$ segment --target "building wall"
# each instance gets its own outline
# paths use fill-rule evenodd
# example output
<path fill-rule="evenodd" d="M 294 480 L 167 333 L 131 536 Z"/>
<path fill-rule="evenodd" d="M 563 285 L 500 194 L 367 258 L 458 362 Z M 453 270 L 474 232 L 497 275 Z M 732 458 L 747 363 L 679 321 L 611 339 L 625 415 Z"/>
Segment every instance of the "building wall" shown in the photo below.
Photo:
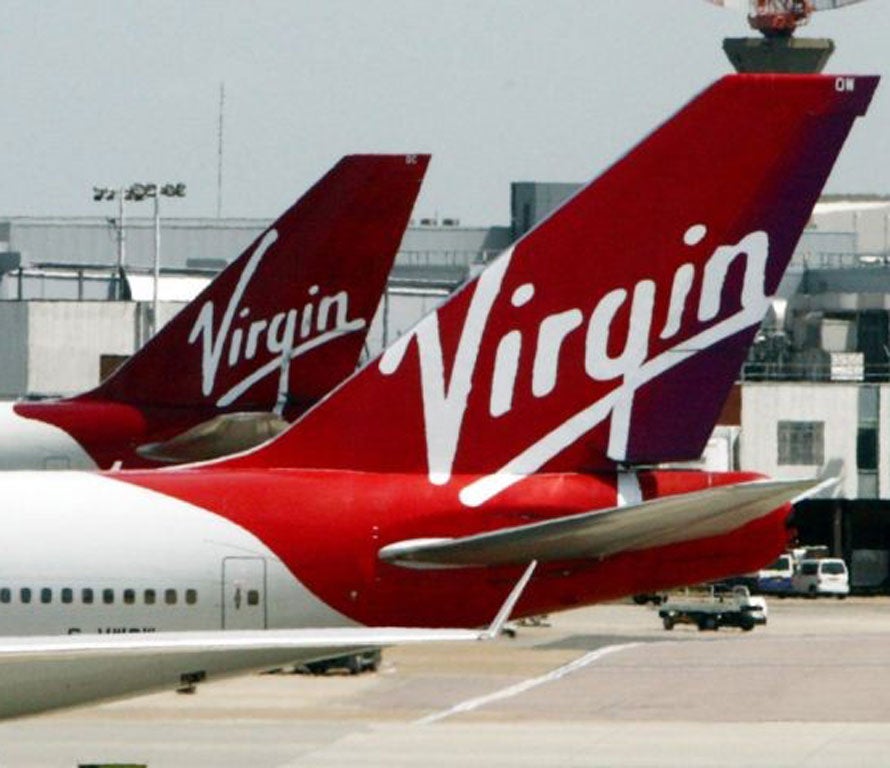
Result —
<path fill-rule="evenodd" d="M 5 249 L 21 253 L 22 264 L 59 263 L 74 265 L 115 265 L 117 261 L 117 232 L 114 220 L 98 218 L 14 218 L 5 222 L 9 234 Z M 238 255 L 271 222 L 264 220 L 224 219 L 175 219 L 161 217 L 161 266 L 178 269 L 214 265 L 218 268 Z M 152 266 L 154 255 L 154 226 L 152 218 L 126 218 L 125 261 L 128 266 L 147 269 Z M 116 216 L 116 206 L 108 210 L 108 216 Z"/>
<path fill-rule="evenodd" d="M 863 253 L 881 253 L 890 251 L 890 200 L 851 200 L 842 200 L 824 201 L 817 204 L 813 212 L 812 223 L 816 229 L 826 231 L 842 231 L 855 232 L 857 236 L 857 250 Z"/>
<path fill-rule="evenodd" d="M 129 302 L 53 302 L 29 301 L 29 354 L 27 388 L 30 393 L 71 394 L 84 391 L 95 386 L 99 380 L 99 361 L 101 354 L 130 355 L 135 347 L 136 315 L 137 304 Z"/>
<path fill-rule="evenodd" d="M 760 472 L 772 477 L 792 479 L 840 475 L 842 479 L 833 495 L 850 499 L 859 498 L 864 495 L 886 497 L 890 488 L 890 465 L 879 449 L 879 467 L 871 478 L 861 479 L 857 459 L 857 443 L 860 423 L 866 416 L 861 407 L 863 385 L 856 383 L 784 383 L 760 382 L 744 384 L 742 388 L 742 430 L 740 440 L 740 467 L 744 470 Z M 779 464 L 779 425 L 779 421 L 823 423 L 823 462 L 819 465 Z M 879 410 L 878 427 L 890 418 L 890 386 L 870 387 L 881 406 Z M 873 494 L 862 494 L 870 481 L 876 486 Z M 878 445 L 886 444 L 879 431 Z"/>
<path fill-rule="evenodd" d="M 0 399 L 10 399 L 27 392 L 28 352 L 29 335 L 28 330 L 28 303 L 0 301 L 0 354 Z"/>
<path fill-rule="evenodd" d="M 128 302 L 31 301 L 27 302 L 0 302 L 0 319 L 4 332 L 0 340 L 0 399 L 13 399 L 27 395 L 71 395 L 91 389 L 100 382 L 100 360 L 103 355 L 130 355 L 146 341 L 150 332 L 150 303 Z M 166 302 L 158 306 L 162 326 L 185 305 L 179 302 Z"/>
<path fill-rule="evenodd" d="M 447 292 L 409 291 L 389 294 L 388 304 L 381 302 L 368 334 L 364 359 L 372 359 L 381 353 L 385 347 L 384 338 L 390 343 L 416 325 L 423 317 L 441 304 L 448 296 Z M 384 333 L 384 320 L 386 320 L 387 333 Z"/>
<path fill-rule="evenodd" d="M 879 392 L 878 413 L 878 480 L 880 492 L 879 498 L 890 498 L 890 385 L 885 384 L 878 387 Z"/>

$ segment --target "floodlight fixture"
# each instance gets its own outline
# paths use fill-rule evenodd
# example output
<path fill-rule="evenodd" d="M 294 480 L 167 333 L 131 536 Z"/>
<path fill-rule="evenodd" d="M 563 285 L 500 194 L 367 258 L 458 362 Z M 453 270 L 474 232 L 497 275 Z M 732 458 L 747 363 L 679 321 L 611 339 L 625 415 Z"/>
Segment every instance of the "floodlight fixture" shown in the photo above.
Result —
<path fill-rule="evenodd" d="M 117 199 L 119 204 L 118 233 L 118 275 L 121 280 L 124 260 L 124 201 L 138 202 L 150 198 L 154 200 L 154 261 L 153 265 L 154 279 L 152 321 L 153 334 L 157 331 L 158 304 L 158 290 L 160 267 L 160 225 L 159 200 L 160 196 L 185 198 L 187 189 L 186 184 L 182 182 L 170 182 L 160 185 L 154 182 L 138 182 L 125 187 L 114 188 L 102 187 L 93 187 L 93 201 L 113 200 Z M 117 297 L 120 298 L 120 290 Z"/>

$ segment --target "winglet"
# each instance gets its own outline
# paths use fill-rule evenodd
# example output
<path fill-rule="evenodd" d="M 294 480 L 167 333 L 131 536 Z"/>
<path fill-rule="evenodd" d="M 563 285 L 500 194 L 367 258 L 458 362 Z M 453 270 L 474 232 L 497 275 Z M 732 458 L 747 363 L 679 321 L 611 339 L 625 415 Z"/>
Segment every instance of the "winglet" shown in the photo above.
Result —
<path fill-rule="evenodd" d="M 500 635 L 506 622 L 510 617 L 515 606 L 532 576 L 537 566 L 537 560 L 532 560 L 519 580 L 513 588 L 496 616 L 487 630 L 480 634 L 479 640 L 489 640 L 494 639 Z"/>
<path fill-rule="evenodd" d="M 790 502 L 793 505 L 807 499 L 818 495 L 823 491 L 833 487 L 839 483 L 841 478 L 839 477 L 832 477 L 818 483 L 794 497 Z"/>

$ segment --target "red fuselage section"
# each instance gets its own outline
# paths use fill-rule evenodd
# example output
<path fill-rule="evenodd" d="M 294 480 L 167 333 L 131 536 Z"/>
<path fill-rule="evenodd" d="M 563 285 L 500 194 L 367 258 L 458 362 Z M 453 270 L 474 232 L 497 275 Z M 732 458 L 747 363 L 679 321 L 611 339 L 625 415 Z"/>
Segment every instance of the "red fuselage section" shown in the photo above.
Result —
<path fill-rule="evenodd" d="M 392 543 L 421 538 L 458 537 L 616 506 L 616 474 L 550 474 L 531 476 L 480 509 L 469 509 L 456 502 L 453 488 L 432 486 L 424 476 L 307 470 L 200 470 L 126 473 L 119 478 L 203 507 L 247 529 L 273 550 L 295 577 L 331 607 L 365 625 L 468 626 L 487 623 L 526 564 L 508 567 L 420 568 L 388 564 L 379 559 L 379 549 Z M 649 549 L 626 552 L 598 560 L 578 560 L 542 563 L 522 598 L 516 615 L 532 615 L 715 579 L 756 569 L 777 556 L 788 543 L 787 519 L 791 506 L 787 505 L 727 535 Z M 755 479 L 751 474 L 654 471 L 638 473 L 644 499 L 689 492 Z"/>

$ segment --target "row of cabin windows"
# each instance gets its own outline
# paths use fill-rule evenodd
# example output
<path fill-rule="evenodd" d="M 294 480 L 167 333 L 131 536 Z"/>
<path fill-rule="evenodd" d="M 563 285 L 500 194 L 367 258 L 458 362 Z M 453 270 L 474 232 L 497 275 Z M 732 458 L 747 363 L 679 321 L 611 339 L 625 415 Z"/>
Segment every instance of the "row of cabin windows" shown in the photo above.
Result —
<path fill-rule="evenodd" d="M 160 602 L 162 598 L 165 605 L 176 605 L 179 601 L 179 591 L 175 589 L 167 589 L 160 592 L 154 589 L 144 589 L 142 593 L 142 602 L 147 605 L 152 605 Z M 85 604 L 92 604 L 100 600 L 104 604 L 110 605 L 116 603 L 116 591 L 111 588 L 96 590 L 84 587 L 80 592 L 80 603 Z M 53 589 L 45 587 L 37 590 L 22 586 L 18 591 L 19 602 L 30 605 L 36 590 L 40 603 L 49 604 L 53 602 Z M 121 599 L 124 604 L 132 605 L 137 603 L 137 590 L 128 588 L 121 591 Z M 72 604 L 75 600 L 75 590 L 71 588 L 62 588 L 59 592 L 59 601 L 64 604 Z M 186 605 L 197 604 L 198 596 L 196 589 L 185 589 L 183 598 Z M 12 603 L 14 590 L 0 587 L 0 604 Z"/>

